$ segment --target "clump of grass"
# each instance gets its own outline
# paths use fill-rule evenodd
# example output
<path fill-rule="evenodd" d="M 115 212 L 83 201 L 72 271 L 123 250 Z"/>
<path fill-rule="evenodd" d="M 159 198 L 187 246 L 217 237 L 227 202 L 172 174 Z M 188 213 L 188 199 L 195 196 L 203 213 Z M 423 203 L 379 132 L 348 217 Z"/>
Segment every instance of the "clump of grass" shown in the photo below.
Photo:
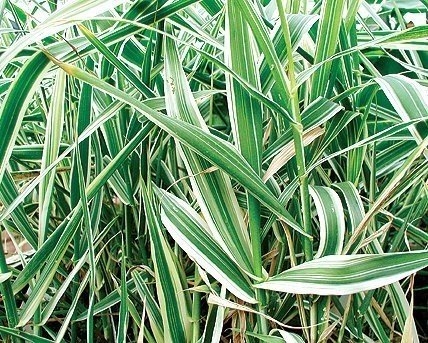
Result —
<path fill-rule="evenodd" d="M 418 2 L 415 7 L 404 1 L 323 0 L 318 2 L 277 0 L 75 1 L 60 5 L 55 2 L 0 2 L 0 162 L 0 230 L 27 243 L 25 252 L 17 245 L 11 257 L 0 248 L 0 333 L 2 341 L 59 342 L 323 342 L 422 341 L 428 334 L 420 314 L 428 305 L 419 303 L 422 274 L 415 274 L 428 265 L 427 201 L 427 26 L 418 24 L 413 12 L 428 13 L 426 0 Z"/>

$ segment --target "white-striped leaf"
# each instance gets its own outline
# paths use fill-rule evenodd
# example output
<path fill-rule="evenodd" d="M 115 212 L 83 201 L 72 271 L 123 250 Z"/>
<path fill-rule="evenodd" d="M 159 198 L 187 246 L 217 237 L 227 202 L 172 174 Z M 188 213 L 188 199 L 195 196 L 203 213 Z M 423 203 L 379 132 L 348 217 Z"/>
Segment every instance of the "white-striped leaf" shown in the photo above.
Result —
<path fill-rule="evenodd" d="M 0 71 L 2 71 L 7 65 L 21 50 L 34 43 L 40 41 L 44 38 L 55 34 L 72 26 L 76 22 L 89 19 L 107 11 L 115 7 L 128 1 L 129 0 L 114 0 L 110 1 L 100 0 L 77 0 L 69 2 L 59 10 L 48 16 L 48 18 L 29 33 L 23 36 L 8 47 L 8 48 L 2 55 L 0 62 Z"/>
<path fill-rule="evenodd" d="M 428 119 L 428 89 L 415 81 L 402 75 L 388 75 L 383 77 L 377 78 L 375 80 L 380 86 L 394 108 L 404 122 L 408 122 L 411 120 L 424 118 Z M 428 134 L 428 125 L 425 123 L 421 123 L 416 127 L 412 125 L 409 130 L 419 145 Z"/>
<path fill-rule="evenodd" d="M 303 37 L 304 37 L 319 18 L 320 17 L 317 15 L 290 14 L 286 16 L 289 27 L 291 44 L 294 52 L 298 47 Z M 277 25 L 274 29 L 275 30 L 273 41 L 276 53 L 282 62 L 286 59 L 287 51 L 281 25 Z M 272 81 L 272 74 L 270 66 L 266 59 L 264 57 L 260 66 L 260 79 L 263 80 L 263 91 L 266 92 L 271 85 Z"/>
<path fill-rule="evenodd" d="M 247 162 L 242 157 L 233 145 L 213 135 L 202 130 L 198 127 L 177 119 L 168 117 L 150 108 L 126 93 L 88 73 L 78 68 L 66 63 L 54 61 L 69 74 L 79 79 L 92 85 L 96 88 L 106 92 L 137 109 L 148 119 L 190 148 L 233 177 L 247 189 L 251 193 L 270 209 L 275 214 L 293 228 L 303 235 L 307 236 L 300 226 L 267 187 Z"/>
<path fill-rule="evenodd" d="M 55 84 L 53 88 L 52 101 L 50 105 L 49 111 L 47 119 L 46 132 L 42 159 L 41 170 L 45 169 L 49 166 L 57 159 L 62 138 L 65 111 L 64 110 L 65 98 L 66 80 L 67 74 L 62 70 L 57 70 L 55 77 Z M 49 226 L 49 222 L 51 214 L 51 208 L 53 204 L 52 199 L 52 195 L 54 187 L 55 173 L 55 169 L 47 174 L 41 181 L 39 187 L 39 246 L 43 243 L 46 238 Z"/>
<path fill-rule="evenodd" d="M 316 50 L 314 60 L 314 65 L 325 61 L 336 52 L 338 43 L 339 31 L 342 19 L 342 13 L 345 2 L 344 0 L 326 0 L 322 2 L 321 13 L 317 35 L 316 44 Z M 326 89 L 330 75 L 331 63 L 325 63 L 313 74 L 313 82 L 311 92 L 311 99 L 315 99 L 319 96 L 325 95 Z"/>
<path fill-rule="evenodd" d="M 221 341 L 221 337 L 222 333 L 225 313 L 226 308 L 215 304 L 210 304 L 210 310 L 209 310 L 203 335 L 202 340 L 203 343 L 216 343 Z M 226 289 L 224 286 L 221 288 L 220 297 L 222 298 L 226 298 Z"/>
<path fill-rule="evenodd" d="M 392 137 L 398 133 L 408 128 L 414 124 L 419 123 L 423 121 L 422 119 L 418 120 L 414 120 L 409 122 L 400 123 L 387 128 L 366 138 L 359 141 L 345 148 L 331 154 L 323 158 L 318 160 L 308 168 L 308 172 L 312 171 L 312 170 L 321 165 L 325 162 L 337 156 L 344 154 L 344 153 L 370 144 L 374 142 L 379 142 L 393 139 Z"/>
<path fill-rule="evenodd" d="M 304 340 L 298 335 L 297 334 L 288 332 L 284 330 L 279 329 L 275 329 L 270 332 L 270 335 L 274 335 L 272 334 L 277 333 L 284 339 L 284 342 L 289 343 L 304 343 Z"/>
<path fill-rule="evenodd" d="M 424 268 L 428 265 L 428 251 L 417 251 L 413 252 L 395 253 L 364 255 L 333 255 L 327 256 L 301 264 L 273 277 L 262 283 L 255 285 L 255 287 L 277 291 L 298 294 L 341 295 L 351 294 L 378 288 L 388 285 L 408 276 Z"/>
<path fill-rule="evenodd" d="M 9 272 L 7 273 L 0 273 L 0 283 L 2 283 L 10 278 L 12 274 Z"/>
<path fill-rule="evenodd" d="M 313 199 L 318 215 L 320 227 L 320 241 L 318 250 L 315 256 L 316 259 L 323 256 L 340 254 L 343 248 L 345 232 L 345 225 L 343 209 L 341 201 L 337 193 L 330 188 L 318 186 L 309 186 L 309 192 Z"/>
<path fill-rule="evenodd" d="M 271 40 L 264 24 L 253 2 L 242 0 L 229 0 L 236 6 L 237 6 L 251 29 L 255 39 L 259 46 L 261 51 L 264 55 L 265 59 L 268 64 L 273 77 L 277 85 L 281 90 L 283 94 L 278 97 L 280 100 L 283 107 L 288 109 L 290 89 L 290 82 L 276 53 L 274 45 Z"/>
<path fill-rule="evenodd" d="M 164 225 L 177 244 L 199 265 L 227 288 L 234 295 L 246 302 L 252 303 L 256 303 L 250 281 L 244 274 L 236 263 L 220 246 L 212 237 L 206 224 L 202 219 L 187 203 L 164 191 L 159 190 L 159 196 L 161 200 L 162 209 L 161 218 Z"/>
<path fill-rule="evenodd" d="M 18 329 L 10 328 L 4 326 L 0 326 L 0 332 L 7 337 L 6 335 L 9 335 L 17 339 L 18 340 L 16 341 L 26 339 L 24 340 L 28 342 L 39 343 L 53 343 L 54 341 L 44 338 L 38 336 Z"/>
<path fill-rule="evenodd" d="M 38 53 L 24 64 L 19 73 L 11 85 L 0 107 L 0 127 L 2 131 L 2 136 L 0 140 L 0 183 L 8 165 L 8 161 L 12 153 L 13 146 L 19 132 L 24 115 L 40 82 L 50 65 L 48 58 L 42 53 Z M 3 54 L 0 64 L 4 57 Z"/>
<path fill-rule="evenodd" d="M 11 217 L 18 227 L 20 232 L 32 247 L 37 247 L 37 237 L 35 233 L 23 206 L 21 204 L 11 213 Z M 9 171 L 6 169 L 2 180 L 0 184 L 0 201 L 3 205 L 3 206 L 7 207 L 20 195 L 14 181 Z"/>
<path fill-rule="evenodd" d="M 13 285 L 14 292 L 17 292 L 28 284 L 33 276 L 40 271 L 41 265 L 47 261 L 46 265 L 42 270 L 41 275 L 34 287 L 26 303 L 22 308 L 20 321 L 17 326 L 22 326 L 27 323 L 38 308 L 45 295 L 50 283 L 54 277 L 57 269 L 72 239 L 78 228 L 83 215 L 83 210 L 80 202 L 69 219 L 62 222 L 44 243 L 20 273 L 17 277 Z M 87 189 L 87 197 L 89 202 L 94 197 L 99 190 L 103 187 L 107 180 L 129 155 L 141 142 L 144 136 L 148 135 L 153 125 L 148 123 L 124 148 L 112 161 L 91 183 Z M 47 260 L 46 256 L 51 256 Z"/>
<path fill-rule="evenodd" d="M 295 156 L 295 149 L 293 140 L 288 142 L 288 143 L 284 145 L 280 151 L 276 154 L 265 173 L 263 176 L 263 181 L 267 182 L 266 181 L 282 168 L 291 158 Z M 313 142 L 317 138 L 323 135 L 325 131 L 323 127 L 316 127 L 312 129 L 303 132 L 303 145 L 307 146 Z"/>
<path fill-rule="evenodd" d="M 325 98 L 319 97 L 305 107 L 301 115 L 302 117 L 302 124 L 305 131 L 306 132 L 323 125 L 343 109 L 340 105 Z M 263 159 L 265 163 L 274 157 L 284 148 L 286 144 L 293 141 L 292 129 L 290 127 L 285 130 L 283 134 L 268 147 L 263 153 Z"/>
<path fill-rule="evenodd" d="M 263 109 L 260 102 L 249 94 L 238 82 L 227 75 L 226 80 L 227 97 L 233 136 L 237 146 L 242 155 L 246 159 L 257 174 L 261 174 L 263 128 L 262 129 Z M 226 15 L 226 33 L 225 58 L 229 66 L 256 88 L 260 90 L 259 70 L 256 64 L 258 54 L 252 41 L 252 36 L 247 23 L 239 10 L 228 0 Z M 261 209 L 260 202 L 253 196 L 247 193 L 247 204 L 248 226 L 251 238 L 251 242 L 254 264 L 254 272 L 258 277 L 262 275 L 260 232 L 261 219 L 260 213 Z"/>
<path fill-rule="evenodd" d="M 332 186 L 340 191 L 346 204 L 348 211 L 348 219 L 349 217 L 348 226 L 349 230 L 348 234 L 351 236 L 363 219 L 365 215 L 364 207 L 361 199 L 355 186 L 351 182 L 348 181 L 340 183 L 334 184 Z M 357 247 L 360 240 L 359 239 L 353 247 Z M 364 235 L 361 235 L 361 239 L 364 239 Z"/>
<path fill-rule="evenodd" d="M 156 281 L 156 288 L 159 300 L 159 306 L 163 321 L 164 334 L 163 336 L 165 341 L 178 342 L 187 342 L 190 335 L 190 318 L 185 299 L 185 294 L 180 280 L 179 271 L 176 266 L 171 249 L 168 245 L 162 233 L 160 222 L 155 212 L 153 202 L 146 187 L 142 184 L 142 192 L 144 203 L 144 209 L 150 234 L 150 242 L 152 257 L 154 265 Z"/>
<path fill-rule="evenodd" d="M 142 273 L 134 270 L 131 274 L 133 279 L 135 283 L 136 289 L 142 301 L 145 305 L 148 321 L 149 319 L 150 327 L 155 338 L 156 342 L 164 342 L 163 335 L 163 325 L 161 313 L 159 307 L 154 298 L 153 292 L 147 287 L 147 283 L 143 278 Z"/>
<path fill-rule="evenodd" d="M 317 63 L 308 68 L 304 69 L 297 77 L 296 80 L 298 85 L 301 85 L 305 82 L 320 68 L 324 65 L 333 61 L 337 59 L 353 53 L 357 51 L 360 51 L 374 47 L 378 48 L 383 47 L 387 48 L 391 42 L 398 43 L 406 42 L 409 40 L 416 40 L 425 41 L 428 36 L 428 25 L 423 25 L 425 26 L 414 27 L 410 29 L 402 31 L 396 31 L 383 37 L 376 39 L 337 53 L 324 60 Z"/>
<path fill-rule="evenodd" d="M 178 140 L 179 151 L 189 175 L 194 175 L 190 180 L 193 191 L 206 221 L 209 226 L 214 237 L 222 247 L 224 244 L 238 263 L 249 272 L 253 273 L 252 259 L 249 239 L 247 229 L 244 223 L 242 213 L 237 201 L 230 179 L 223 171 L 219 170 L 206 173 L 212 166 L 209 162 L 187 146 L 183 145 Z M 166 52 L 165 61 L 165 95 L 167 112 L 170 117 L 177 118 L 194 125 L 209 133 L 209 131 L 198 108 L 181 65 L 177 47 L 173 39 L 167 37 L 165 43 Z"/>

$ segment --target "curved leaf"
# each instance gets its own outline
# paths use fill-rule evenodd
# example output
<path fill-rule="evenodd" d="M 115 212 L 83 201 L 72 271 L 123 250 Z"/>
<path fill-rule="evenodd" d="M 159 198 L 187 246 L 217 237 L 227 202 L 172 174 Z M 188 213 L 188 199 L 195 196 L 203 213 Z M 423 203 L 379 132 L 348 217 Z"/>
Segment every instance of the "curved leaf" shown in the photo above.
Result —
<path fill-rule="evenodd" d="M 408 122 L 412 120 L 423 119 L 428 119 L 428 88 L 420 85 L 416 81 L 401 75 L 388 75 L 383 77 L 377 78 L 375 80 L 380 86 L 396 111 L 401 118 L 403 122 Z M 426 123 L 419 123 L 416 127 L 412 126 L 408 128 L 419 145 L 424 138 L 428 136 L 428 124 Z"/>
<path fill-rule="evenodd" d="M 345 224 L 342 204 L 338 195 L 331 188 L 318 186 L 310 186 L 309 192 L 313 199 L 318 215 L 320 226 L 320 244 L 317 252 L 314 258 L 318 258 L 323 256 L 340 254 L 343 248 L 345 232 Z"/>
<path fill-rule="evenodd" d="M 228 253 L 213 239 L 206 225 L 199 216 L 190 206 L 180 199 L 164 191 L 159 190 L 159 195 L 162 207 L 161 218 L 164 225 L 177 244 L 198 264 L 227 288 L 232 293 L 239 298 L 246 302 L 253 303 L 257 302 L 254 298 L 254 292 L 248 279 Z"/>
<path fill-rule="evenodd" d="M 255 285 L 255 287 L 277 291 L 298 294 L 341 295 L 351 294 L 378 288 L 391 284 L 418 271 L 428 266 L 428 251 L 364 255 L 335 255 L 327 256 L 301 264 L 282 273 L 272 277 L 262 283 Z"/>
<path fill-rule="evenodd" d="M 107 92 L 111 95 L 132 106 L 142 113 L 144 117 L 148 119 L 190 148 L 226 172 L 244 186 L 252 194 L 294 229 L 303 235 L 307 236 L 300 226 L 266 186 L 258 175 L 256 174 L 248 163 L 239 153 L 233 145 L 213 135 L 202 130 L 198 127 L 177 119 L 168 117 L 150 108 L 133 97 L 86 72 L 69 64 L 56 61 L 54 61 L 70 75 L 90 84 L 99 89 Z"/>

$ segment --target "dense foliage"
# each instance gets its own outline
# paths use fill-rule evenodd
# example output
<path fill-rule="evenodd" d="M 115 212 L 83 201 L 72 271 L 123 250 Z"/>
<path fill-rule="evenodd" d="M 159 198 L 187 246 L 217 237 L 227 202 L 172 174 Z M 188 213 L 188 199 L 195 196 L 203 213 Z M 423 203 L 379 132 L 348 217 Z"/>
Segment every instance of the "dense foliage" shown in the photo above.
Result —
<path fill-rule="evenodd" d="M 20 1 L 0 0 L 0 230 L 14 245 L 0 248 L 0 340 L 6 342 L 357 342 L 419 342 L 428 336 L 426 278 L 423 269 L 428 265 L 427 190 L 428 47 L 427 0 L 318 0 L 120 0 Z"/>

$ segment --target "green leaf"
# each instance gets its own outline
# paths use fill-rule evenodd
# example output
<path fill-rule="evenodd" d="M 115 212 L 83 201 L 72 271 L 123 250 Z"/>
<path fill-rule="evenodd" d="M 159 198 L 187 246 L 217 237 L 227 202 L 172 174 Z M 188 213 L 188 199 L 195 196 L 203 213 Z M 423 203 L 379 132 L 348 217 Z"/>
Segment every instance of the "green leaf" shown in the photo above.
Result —
<path fill-rule="evenodd" d="M 0 109 L 0 127 L 2 130 L 2 138 L 0 141 L 0 184 L 3 177 L 4 172 L 8 165 L 8 160 L 11 155 L 14 143 L 19 132 L 24 115 L 31 100 L 38 87 L 41 79 L 49 67 L 49 59 L 43 53 L 39 53 L 26 62 L 10 87 L 5 98 L 2 103 Z M 3 62 L 4 56 L 1 57 Z"/>
<path fill-rule="evenodd" d="M 340 27 L 342 20 L 342 14 L 345 3 L 345 0 L 324 0 L 321 5 L 321 15 L 317 34 L 316 45 L 316 50 L 314 60 L 314 65 L 324 61 L 325 61 L 335 53 L 337 48 Z M 331 63 L 325 63 L 315 73 L 313 76 L 311 92 L 311 99 L 315 99 L 319 96 L 325 96 L 330 75 L 331 69 Z"/>
<path fill-rule="evenodd" d="M 132 271 L 132 277 L 135 282 L 136 288 L 140 296 L 142 301 L 145 305 L 147 313 L 147 316 L 149 320 L 150 326 L 157 342 L 164 342 L 163 335 L 164 330 L 163 327 L 162 317 L 160 309 L 153 296 L 153 292 L 147 287 L 147 283 L 141 274 L 143 274 L 136 271 Z"/>
<path fill-rule="evenodd" d="M 279 58 L 276 53 L 274 45 L 271 40 L 260 15 L 252 2 L 243 0 L 234 0 L 230 2 L 239 8 L 243 18 L 245 18 L 262 53 L 268 64 L 273 77 L 277 85 L 275 86 L 280 89 L 282 94 L 278 94 L 278 98 L 280 99 L 280 105 L 289 110 L 289 101 L 291 89 L 290 88 L 290 83 Z"/>
<path fill-rule="evenodd" d="M 129 319 L 128 304 L 128 287 L 126 278 L 127 270 L 126 265 L 127 257 L 125 253 L 125 248 L 124 239 L 122 236 L 122 244 L 121 267 L 120 290 L 120 297 L 119 318 L 118 325 L 116 342 L 121 343 L 127 343 L 127 332 Z M 88 313 L 91 315 L 91 312 Z M 95 266 L 92 267 L 95 268 Z"/>
<path fill-rule="evenodd" d="M 388 75 L 383 77 L 377 78 L 375 80 L 380 86 L 394 108 L 404 123 L 411 120 L 422 119 L 428 120 L 428 88 L 420 85 L 416 81 L 401 75 Z M 424 123 L 418 123 L 417 128 L 412 125 L 409 129 L 418 144 L 420 144 L 424 138 L 428 136 L 428 124 Z"/>
<path fill-rule="evenodd" d="M 410 11 L 413 12 L 420 13 L 426 11 L 427 8 L 423 4 L 421 0 L 398 0 L 390 1 L 392 0 L 388 0 L 382 3 L 382 8 L 386 10 L 392 10 L 395 8 L 397 8 L 406 12 Z"/>
<path fill-rule="evenodd" d="M 206 219 L 215 238 L 221 244 L 225 244 L 236 260 L 249 272 L 253 273 L 253 266 L 249 239 L 246 227 L 229 178 L 224 172 L 219 170 L 207 172 L 212 166 L 209 162 L 189 147 L 178 142 L 179 152 L 184 162 L 189 175 L 195 175 L 190 180 L 193 191 L 203 214 Z M 168 115 L 194 125 L 208 134 L 208 129 L 193 97 L 186 77 L 181 67 L 176 44 L 171 38 L 167 37 L 165 41 L 166 54 L 165 61 L 165 95 Z"/>
<path fill-rule="evenodd" d="M 304 131 L 308 131 L 325 124 L 343 109 L 341 106 L 334 102 L 322 97 L 320 97 L 308 104 L 302 114 L 302 123 Z M 292 142 L 293 137 L 291 128 L 287 126 L 284 131 L 263 153 L 263 161 L 264 163 L 268 161 L 276 155 L 287 143 Z"/>
<path fill-rule="evenodd" d="M 319 18 L 319 15 L 293 14 L 289 14 L 286 16 L 289 26 L 291 43 L 294 51 L 299 47 L 302 42 L 303 37 L 306 35 Z M 273 42 L 276 53 L 281 61 L 284 65 L 287 54 L 287 50 L 282 28 L 279 25 L 273 29 L 277 31 L 274 32 Z M 263 91 L 266 92 L 271 86 L 273 78 L 270 65 L 265 57 L 260 64 L 260 80 L 263 80 Z"/>
<path fill-rule="evenodd" d="M 5 326 L 0 326 L 0 332 L 4 334 L 13 336 L 17 339 L 24 339 L 28 342 L 37 343 L 53 343 L 54 341 L 45 338 L 39 337 L 33 334 L 25 332 L 13 328 L 3 327 Z"/>
<path fill-rule="evenodd" d="M 29 243 L 33 247 L 37 247 L 37 237 L 33 230 L 33 228 L 25 211 L 24 207 L 20 204 L 11 214 L 11 217 L 17 226 L 18 230 Z M 10 174 L 10 172 L 6 170 L 0 185 L 0 200 L 6 207 L 10 205 L 19 195 L 18 191 L 13 179 Z"/>
<path fill-rule="evenodd" d="M 55 85 L 53 88 L 52 101 L 50 105 L 47 121 L 45 140 L 42 158 L 41 169 L 42 170 L 51 165 L 58 157 L 59 150 L 62 137 L 64 122 L 64 111 L 66 80 L 67 74 L 61 70 L 57 70 L 55 77 Z M 49 224 L 51 213 L 55 176 L 55 168 L 41 180 L 39 187 L 39 246 L 44 242 L 49 230 Z"/>
<path fill-rule="evenodd" d="M 164 225 L 177 244 L 198 264 L 227 288 L 234 295 L 246 302 L 255 303 L 254 294 L 249 280 L 237 264 L 225 250 L 213 239 L 209 229 L 202 219 L 188 204 L 172 195 L 160 190 L 159 195 L 162 207 L 161 219 Z"/>
<path fill-rule="evenodd" d="M 342 203 L 337 193 L 330 188 L 318 186 L 309 186 L 309 192 L 313 199 L 318 216 L 320 225 L 320 243 L 315 258 L 330 255 L 336 255 L 341 253 L 343 248 L 345 233 L 345 224 Z"/>
<path fill-rule="evenodd" d="M 337 183 L 332 185 L 332 187 L 338 189 L 343 196 L 348 211 L 349 225 L 349 235 L 352 235 L 365 216 L 364 206 L 356 188 L 351 182 L 347 181 L 348 182 Z M 359 246 L 357 241 L 354 247 Z M 362 239 L 364 236 L 362 234 Z"/>
<path fill-rule="evenodd" d="M 10 278 L 12 274 L 10 273 L 12 272 L 7 272 L 9 273 L 0 273 L 0 283 L 2 283 Z"/>
<path fill-rule="evenodd" d="M 76 22 L 89 19 L 95 16 L 105 12 L 127 1 L 125 0 L 113 0 L 107 2 L 103 0 L 77 0 L 72 2 L 69 2 L 59 10 L 56 11 L 29 33 L 23 36 L 8 47 L 5 52 L 3 52 L 0 62 L 0 71 L 1 73 L 8 63 L 22 50 L 28 46 L 49 36 L 57 33 L 71 26 Z"/>
<path fill-rule="evenodd" d="M 238 82 L 227 75 L 226 83 L 228 94 L 228 104 L 233 136 L 239 151 L 257 174 L 261 176 L 262 158 L 262 146 L 263 130 L 262 126 L 263 114 L 261 103 L 250 95 Z M 256 64 L 257 52 L 251 41 L 251 37 L 248 24 L 240 11 L 229 0 L 226 13 L 227 28 L 225 52 L 225 58 L 229 67 L 246 80 L 257 89 L 260 89 L 259 70 Z M 248 193 L 247 202 L 248 225 L 251 239 L 251 249 L 254 267 L 254 271 L 257 276 L 262 276 L 261 237 L 260 229 L 261 223 L 261 209 L 260 202 Z"/>
<path fill-rule="evenodd" d="M 428 251 L 423 251 L 410 252 L 363 255 L 330 255 L 301 264 L 273 277 L 262 283 L 255 285 L 255 287 L 265 289 L 296 294 L 339 295 L 352 294 L 386 286 L 410 275 L 428 266 Z"/>
<path fill-rule="evenodd" d="M 147 220 L 147 224 L 150 234 L 150 242 L 152 253 L 155 273 L 157 294 L 159 299 L 159 306 L 163 321 L 163 325 L 164 331 L 163 336 L 165 341 L 178 342 L 188 342 L 190 337 L 190 327 L 189 312 L 187 308 L 182 285 L 180 279 L 179 272 L 174 261 L 172 252 L 163 235 L 159 221 L 155 211 L 155 203 L 151 192 L 151 188 L 147 188 L 142 184 L 142 192 L 144 203 L 144 208 Z"/>
<path fill-rule="evenodd" d="M 70 75 L 90 84 L 99 89 L 104 91 L 137 109 L 148 119 L 190 148 L 226 172 L 232 177 L 242 184 L 245 188 L 270 209 L 280 218 L 300 233 L 307 236 L 300 226 L 284 208 L 280 202 L 274 196 L 259 177 L 231 144 L 222 140 L 217 137 L 202 130 L 195 126 L 174 118 L 167 117 L 152 109 L 127 94 L 86 72 L 78 68 L 68 64 L 57 61 L 55 62 Z"/>
<path fill-rule="evenodd" d="M 258 334 L 249 332 L 246 333 L 248 336 L 258 338 L 261 342 L 272 343 L 304 343 L 304 340 L 298 335 L 297 334 L 288 332 L 284 330 L 279 329 L 275 329 L 270 331 L 269 336 L 267 335 Z M 278 335 L 282 337 L 278 337 L 278 336 Z"/>
<path fill-rule="evenodd" d="M 78 25 L 80 30 L 96 49 L 102 53 L 105 58 L 117 68 L 131 83 L 136 89 L 146 97 L 150 98 L 155 96 L 154 92 L 147 87 L 124 63 L 120 61 L 108 47 L 100 40 L 88 29 L 82 25 Z"/>
<path fill-rule="evenodd" d="M 216 343 L 220 341 L 222 333 L 225 314 L 226 308 L 215 304 L 210 304 L 210 306 L 206 322 L 206 324 L 202 338 L 202 343 Z M 221 290 L 220 297 L 225 298 L 226 296 L 226 288 L 223 286 Z"/>

